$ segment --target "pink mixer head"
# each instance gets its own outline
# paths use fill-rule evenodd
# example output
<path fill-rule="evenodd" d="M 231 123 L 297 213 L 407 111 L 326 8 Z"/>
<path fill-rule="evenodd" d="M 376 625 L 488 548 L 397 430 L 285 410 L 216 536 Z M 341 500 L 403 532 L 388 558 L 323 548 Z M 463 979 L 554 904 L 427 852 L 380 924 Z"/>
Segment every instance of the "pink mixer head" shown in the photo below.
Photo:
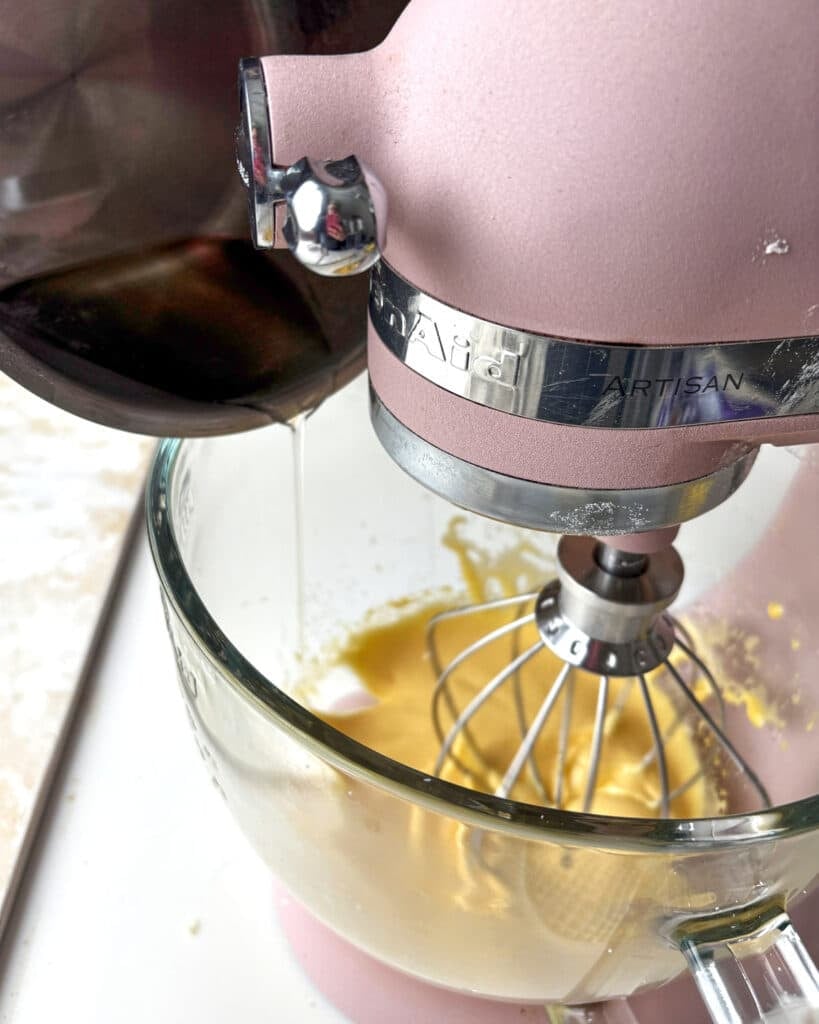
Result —
<path fill-rule="evenodd" d="M 712 508 L 733 492 L 750 469 L 759 445 L 819 441 L 819 138 L 814 121 L 819 104 L 819 7 L 811 0 L 678 0 L 660 5 L 644 0 L 605 5 L 592 0 L 412 1 L 384 43 L 370 52 L 340 57 L 270 57 L 242 64 L 244 112 L 240 137 L 258 245 L 290 244 L 297 256 L 327 275 L 373 267 L 368 352 L 375 429 L 394 458 L 422 483 L 463 506 L 522 525 L 563 532 L 619 535 L 668 528 Z M 335 161 L 311 162 L 306 176 L 304 153 Z"/>

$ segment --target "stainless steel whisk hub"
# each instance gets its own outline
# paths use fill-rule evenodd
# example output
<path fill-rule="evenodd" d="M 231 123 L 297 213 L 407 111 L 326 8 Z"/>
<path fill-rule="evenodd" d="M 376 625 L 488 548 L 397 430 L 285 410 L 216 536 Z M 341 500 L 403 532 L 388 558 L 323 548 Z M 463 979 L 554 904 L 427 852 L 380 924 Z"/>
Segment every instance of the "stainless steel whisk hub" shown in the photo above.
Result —
<path fill-rule="evenodd" d="M 589 537 L 564 536 L 557 547 L 558 576 L 541 591 L 535 603 L 535 622 L 546 646 L 564 662 L 598 675 L 632 676 L 651 671 L 664 661 L 674 644 L 674 627 L 662 614 L 677 597 L 684 575 L 682 560 L 671 546 L 653 556 L 635 555 L 598 542 Z"/>

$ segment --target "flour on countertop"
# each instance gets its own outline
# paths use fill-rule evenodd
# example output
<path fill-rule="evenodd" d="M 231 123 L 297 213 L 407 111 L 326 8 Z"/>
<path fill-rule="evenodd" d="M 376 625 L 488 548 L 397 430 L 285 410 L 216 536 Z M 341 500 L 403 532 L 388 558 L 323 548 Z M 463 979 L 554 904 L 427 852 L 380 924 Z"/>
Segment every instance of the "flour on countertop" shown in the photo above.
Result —
<path fill-rule="evenodd" d="M 80 670 L 134 507 L 152 446 L 150 440 L 100 427 L 52 407 L 7 378 L 0 376 L 0 527 L 3 543 L 0 565 L 0 785 L 0 909 L 54 747 L 79 676 Z"/>

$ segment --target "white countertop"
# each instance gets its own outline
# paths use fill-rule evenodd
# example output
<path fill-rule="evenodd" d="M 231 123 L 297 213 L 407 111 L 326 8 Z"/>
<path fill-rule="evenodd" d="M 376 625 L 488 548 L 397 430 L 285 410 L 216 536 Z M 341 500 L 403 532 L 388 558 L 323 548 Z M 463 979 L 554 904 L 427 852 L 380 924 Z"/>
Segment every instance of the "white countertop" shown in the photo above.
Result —
<path fill-rule="evenodd" d="M 277 895 L 269 872 L 244 841 L 202 769 L 186 723 L 147 543 L 142 530 L 72 745 L 56 787 L 45 830 L 0 955 L 0 1020 L 5 1024 L 113 1024 L 168 1024 L 188 1021 L 293 1022 L 340 1024 L 347 1019 L 322 999 L 298 967 L 275 915 Z"/>
<path fill-rule="evenodd" d="M 18 864 L 23 861 L 38 821 L 42 795 L 47 790 L 62 738 L 84 678 L 84 669 L 95 628 L 105 604 L 154 443 L 151 439 L 102 427 L 55 408 L 0 373 L 0 683 L 0 936 L 15 893 Z"/>

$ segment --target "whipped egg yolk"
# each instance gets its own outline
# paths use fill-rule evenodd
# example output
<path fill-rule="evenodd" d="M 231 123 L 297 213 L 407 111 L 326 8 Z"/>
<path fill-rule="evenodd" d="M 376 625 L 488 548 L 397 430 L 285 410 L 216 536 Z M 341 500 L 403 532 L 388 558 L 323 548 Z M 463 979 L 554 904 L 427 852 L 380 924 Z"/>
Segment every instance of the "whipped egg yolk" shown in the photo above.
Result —
<path fill-rule="evenodd" d="M 324 720 L 352 738 L 382 754 L 428 774 L 433 770 L 441 746 L 431 718 L 431 699 L 437 678 L 426 642 L 427 625 L 440 606 L 392 608 L 387 620 L 351 634 L 334 658 L 334 667 L 346 669 L 362 688 L 357 711 L 318 712 Z M 590 811 L 598 814 L 653 818 L 660 814 L 660 772 L 644 698 L 637 680 L 610 678 L 600 763 Z M 511 678 L 478 710 L 469 727 L 474 746 L 461 733 L 443 770 L 441 777 L 477 791 L 494 792 L 522 742 L 522 736 L 564 665 L 545 647 L 518 672 L 518 683 L 526 724 L 523 729 Z M 559 806 L 571 810 L 582 810 L 589 771 L 599 678 L 579 670 L 572 671 L 534 748 L 535 765 L 525 766 L 510 796 L 533 804 L 555 803 L 559 745 L 564 714 L 571 714 Z M 648 688 L 664 746 L 670 793 L 688 784 L 670 803 L 673 817 L 700 817 L 718 812 L 718 802 L 703 772 L 703 751 L 686 723 L 680 723 L 667 678 L 661 670 L 647 676 Z M 450 691 L 459 711 L 509 662 L 538 639 L 533 624 L 488 645 L 467 659 L 452 675 Z M 501 609 L 443 621 L 436 631 L 440 665 L 445 666 L 462 650 L 521 612 Z M 444 699 L 440 704 L 444 732 L 454 721 Z"/>

